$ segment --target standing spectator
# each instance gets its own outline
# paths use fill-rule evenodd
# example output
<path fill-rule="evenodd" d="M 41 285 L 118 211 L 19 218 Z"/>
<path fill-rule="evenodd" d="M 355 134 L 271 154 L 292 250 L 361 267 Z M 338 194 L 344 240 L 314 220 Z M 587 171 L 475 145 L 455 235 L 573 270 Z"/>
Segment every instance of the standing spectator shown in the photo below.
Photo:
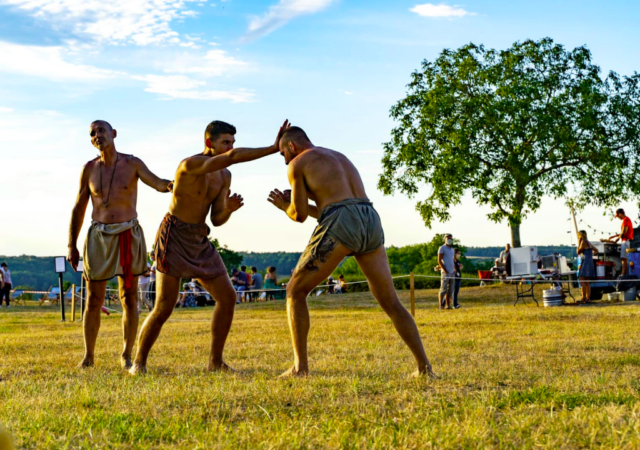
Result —
<path fill-rule="evenodd" d="M 251 298 L 257 300 L 262 292 L 259 291 L 263 289 L 263 278 L 262 274 L 258 272 L 255 266 L 251 268 L 252 275 L 251 273 L 251 290 L 256 292 L 251 292 Z"/>
<path fill-rule="evenodd" d="M 500 258 L 499 256 L 500 264 L 505 269 L 507 276 L 511 276 L 511 259 L 510 250 L 511 246 L 508 242 L 505 247 L 505 250 L 500 253 Z"/>
<path fill-rule="evenodd" d="M 452 234 L 445 234 L 444 244 L 438 249 L 438 262 L 441 272 L 441 287 L 439 295 L 439 305 L 440 309 L 451 309 L 452 297 L 454 285 L 454 279 L 455 271 L 453 241 Z"/>
<path fill-rule="evenodd" d="M 633 238 L 633 224 L 630 218 L 626 216 L 625 211 L 621 208 L 616 211 L 615 217 L 622 220 L 621 231 L 620 233 L 610 237 L 608 241 L 615 242 L 621 241 L 620 257 L 622 264 L 622 276 L 628 275 L 628 259 L 627 250 L 630 249 L 630 242 Z"/>
<path fill-rule="evenodd" d="M 454 252 L 454 263 L 455 279 L 453 293 L 453 306 L 455 310 L 461 307 L 458 301 L 458 297 L 462 281 L 462 274 L 463 266 L 461 262 L 461 258 L 462 256 L 460 248 L 455 248 Z"/>
<path fill-rule="evenodd" d="M 6 307 L 9 308 L 10 306 L 12 284 L 11 273 L 5 261 L 0 266 L 0 272 L 2 289 L 0 289 L 0 304 L 4 307 L 3 303 L 3 297 L 6 303 Z"/>
<path fill-rule="evenodd" d="M 590 303 L 591 290 L 590 281 L 596 278 L 595 266 L 593 260 L 593 255 L 598 253 L 597 249 L 589 242 L 586 231 L 583 230 L 578 232 L 578 240 L 579 238 L 577 252 L 581 257 L 581 263 L 578 272 L 582 297 L 577 303 Z"/>
<path fill-rule="evenodd" d="M 144 303 L 150 312 L 152 308 L 147 298 L 149 288 L 150 278 L 150 273 L 151 265 L 147 261 L 147 272 L 139 276 L 138 281 L 139 294 L 138 301 L 138 313 L 140 313 L 142 308 L 142 303 Z"/>
<path fill-rule="evenodd" d="M 152 310 L 155 304 L 156 292 L 156 276 L 157 264 L 155 258 L 155 252 L 153 249 L 149 254 L 149 258 L 153 261 L 150 270 L 148 290 L 147 300 L 151 303 L 151 308 Z"/>

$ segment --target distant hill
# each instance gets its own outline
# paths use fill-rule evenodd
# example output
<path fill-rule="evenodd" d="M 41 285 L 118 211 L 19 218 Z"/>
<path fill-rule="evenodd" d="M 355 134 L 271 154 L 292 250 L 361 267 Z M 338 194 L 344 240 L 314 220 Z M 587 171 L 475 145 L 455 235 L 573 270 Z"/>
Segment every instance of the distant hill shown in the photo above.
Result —
<path fill-rule="evenodd" d="M 561 245 L 554 246 L 537 246 L 538 254 L 543 255 L 550 255 L 556 253 L 558 253 L 572 259 L 576 257 L 576 248 L 571 246 Z M 499 247 L 467 247 L 466 257 L 476 257 L 497 258 L 504 249 L 504 247 Z"/>
<path fill-rule="evenodd" d="M 24 255 L 20 256 L 0 256 L 0 262 L 4 261 L 8 264 L 11 271 L 15 287 L 37 290 L 45 290 L 58 283 L 57 275 L 54 271 L 53 257 L 39 257 Z M 259 271 L 263 271 L 270 266 L 275 266 L 279 276 L 288 277 L 300 258 L 300 253 L 294 252 L 270 252 L 266 253 L 246 252 L 239 252 L 243 258 L 242 265 L 249 267 L 256 266 Z M 498 257 L 504 247 L 467 247 L 466 257 L 494 259 Z M 542 255 L 548 255 L 554 253 L 559 253 L 571 259 L 575 258 L 575 247 L 567 246 L 538 246 L 538 252 Z M 67 271 L 64 275 L 64 280 L 70 283 L 80 284 L 81 274 L 74 272 L 67 263 Z"/>
<path fill-rule="evenodd" d="M 263 271 L 270 266 L 275 266 L 278 274 L 282 276 L 289 276 L 291 272 L 295 267 L 301 254 L 296 252 L 273 252 L 267 253 L 245 252 L 239 252 L 243 258 L 242 265 L 249 267 L 255 266 L 259 271 Z"/>
<path fill-rule="evenodd" d="M 15 288 L 25 288 L 31 290 L 47 290 L 49 287 L 58 285 L 58 274 L 54 271 L 54 257 L 39 257 L 23 255 L 19 256 L 0 256 L 0 262 L 6 262 L 11 273 L 13 284 Z M 66 268 L 66 272 L 63 276 L 64 281 L 79 285 L 81 280 L 81 273 L 75 273 L 67 262 Z"/>

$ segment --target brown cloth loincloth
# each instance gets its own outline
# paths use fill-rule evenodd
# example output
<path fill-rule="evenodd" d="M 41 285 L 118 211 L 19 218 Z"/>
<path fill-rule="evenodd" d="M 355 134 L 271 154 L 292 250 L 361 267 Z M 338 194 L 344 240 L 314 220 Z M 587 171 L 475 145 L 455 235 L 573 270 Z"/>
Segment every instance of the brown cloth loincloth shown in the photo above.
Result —
<path fill-rule="evenodd" d="M 106 281 L 117 275 L 125 276 L 125 282 L 130 288 L 133 277 L 141 275 L 147 271 L 146 246 L 143 231 L 136 219 L 127 222 L 108 224 L 92 221 L 85 241 L 83 261 L 83 272 L 85 279 L 93 281 Z"/>
<path fill-rule="evenodd" d="M 296 270 L 307 265 L 318 258 L 318 250 L 326 236 L 330 236 L 352 251 L 351 255 L 359 255 L 372 252 L 384 244 L 384 234 L 379 216 L 370 201 L 365 198 L 354 198 L 328 205 L 320 213 L 317 226 L 306 248 L 301 256 Z"/>
<path fill-rule="evenodd" d="M 213 244 L 208 240 L 209 228 L 206 224 L 193 224 L 184 222 L 167 212 L 157 232 L 154 248 L 156 253 L 157 270 L 165 274 L 180 278 L 212 279 L 228 274 L 223 261 Z"/>

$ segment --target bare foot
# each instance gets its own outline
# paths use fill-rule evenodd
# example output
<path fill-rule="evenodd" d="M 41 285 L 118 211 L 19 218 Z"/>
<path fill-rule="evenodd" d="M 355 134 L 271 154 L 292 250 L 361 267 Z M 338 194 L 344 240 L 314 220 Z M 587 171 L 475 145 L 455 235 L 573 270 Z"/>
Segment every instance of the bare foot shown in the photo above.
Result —
<path fill-rule="evenodd" d="M 128 372 L 132 375 L 146 374 L 147 370 L 146 365 L 143 365 L 138 363 L 135 363 L 129 368 Z"/>
<path fill-rule="evenodd" d="M 85 368 L 92 367 L 94 366 L 94 362 L 93 358 L 90 358 L 86 357 L 75 367 L 80 368 Z"/>
<path fill-rule="evenodd" d="M 414 378 L 426 377 L 434 379 L 438 379 L 438 378 L 434 373 L 432 370 L 431 366 L 428 366 L 424 368 L 421 368 L 417 370 L 411 374 L 411 377 Z"/>
<path fill-rule="evenodd" d="M 309 375 L 309 373 L 308 369 L 306 370 L 300 370 L 295 368 L 295 366 L 288 370 L 277 377 L 277 379 L 285 379 L 295 377 L 305 377 Z"/>
<path fill-rule="evenodd" d="M 224 362 L 219 363 L 215 364 L 210 362 L 208 367 L 208 371 L 213 372 L 223 372 L 238 373 L 237 371 L 233 369 L 228 365 Z"/>
<path fill-rule="evenodd" d="M 127 357 L 121 356 L 121 365 L 122 369 L 127 370 L 129 370 L 132 366 L 133 365 L 131 360 L 130 357 Z"/>

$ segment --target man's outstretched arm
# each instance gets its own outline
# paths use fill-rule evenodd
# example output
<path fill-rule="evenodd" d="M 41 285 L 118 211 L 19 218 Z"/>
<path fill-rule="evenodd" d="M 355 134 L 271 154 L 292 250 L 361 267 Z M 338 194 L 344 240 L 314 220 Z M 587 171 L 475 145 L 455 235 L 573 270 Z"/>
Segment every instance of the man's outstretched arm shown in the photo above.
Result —
<path fill-rule="evenodd" d="M 75 204 L 72 211 L 69 230 L 68 253 L 67 261 L 70 263 L 74 270 L 76 270 L 79 262 L 79 253 L 77 247 L 77 241 L 79 233 L 83 223 L 86 210 L 90 197 L 89 178 L 90 170 L 88 164 L 84 166 L 81 174 L 79 190 Z"/>
<path fill-rule="evenodd" d="M 138 175 L 141 181 L 159 192 L 171 192 L 172 190 L 173 182 L 169 180 L 163 179 L 160 178 L 150 171 L 144 162 L 138 158 L 134 158 L 136 162 L 138 171 Z"/>
<path fill-rule="evenodd" d="M 223 154 L 214 156 L 204 156 L 206 155 L 192 157 L 185 160 L 181 163 L 178 170 L 191 175 L 202 175 L 227 168 L 232 165 L 255 160 L 279 152 L 279 143 L 280 137 L 284 131 L 290 126 L 288 120 L 286 120 L 280 128 L 275 141 L 273 145 L 267 147 L 255 148 L 235 148 Z"/>

